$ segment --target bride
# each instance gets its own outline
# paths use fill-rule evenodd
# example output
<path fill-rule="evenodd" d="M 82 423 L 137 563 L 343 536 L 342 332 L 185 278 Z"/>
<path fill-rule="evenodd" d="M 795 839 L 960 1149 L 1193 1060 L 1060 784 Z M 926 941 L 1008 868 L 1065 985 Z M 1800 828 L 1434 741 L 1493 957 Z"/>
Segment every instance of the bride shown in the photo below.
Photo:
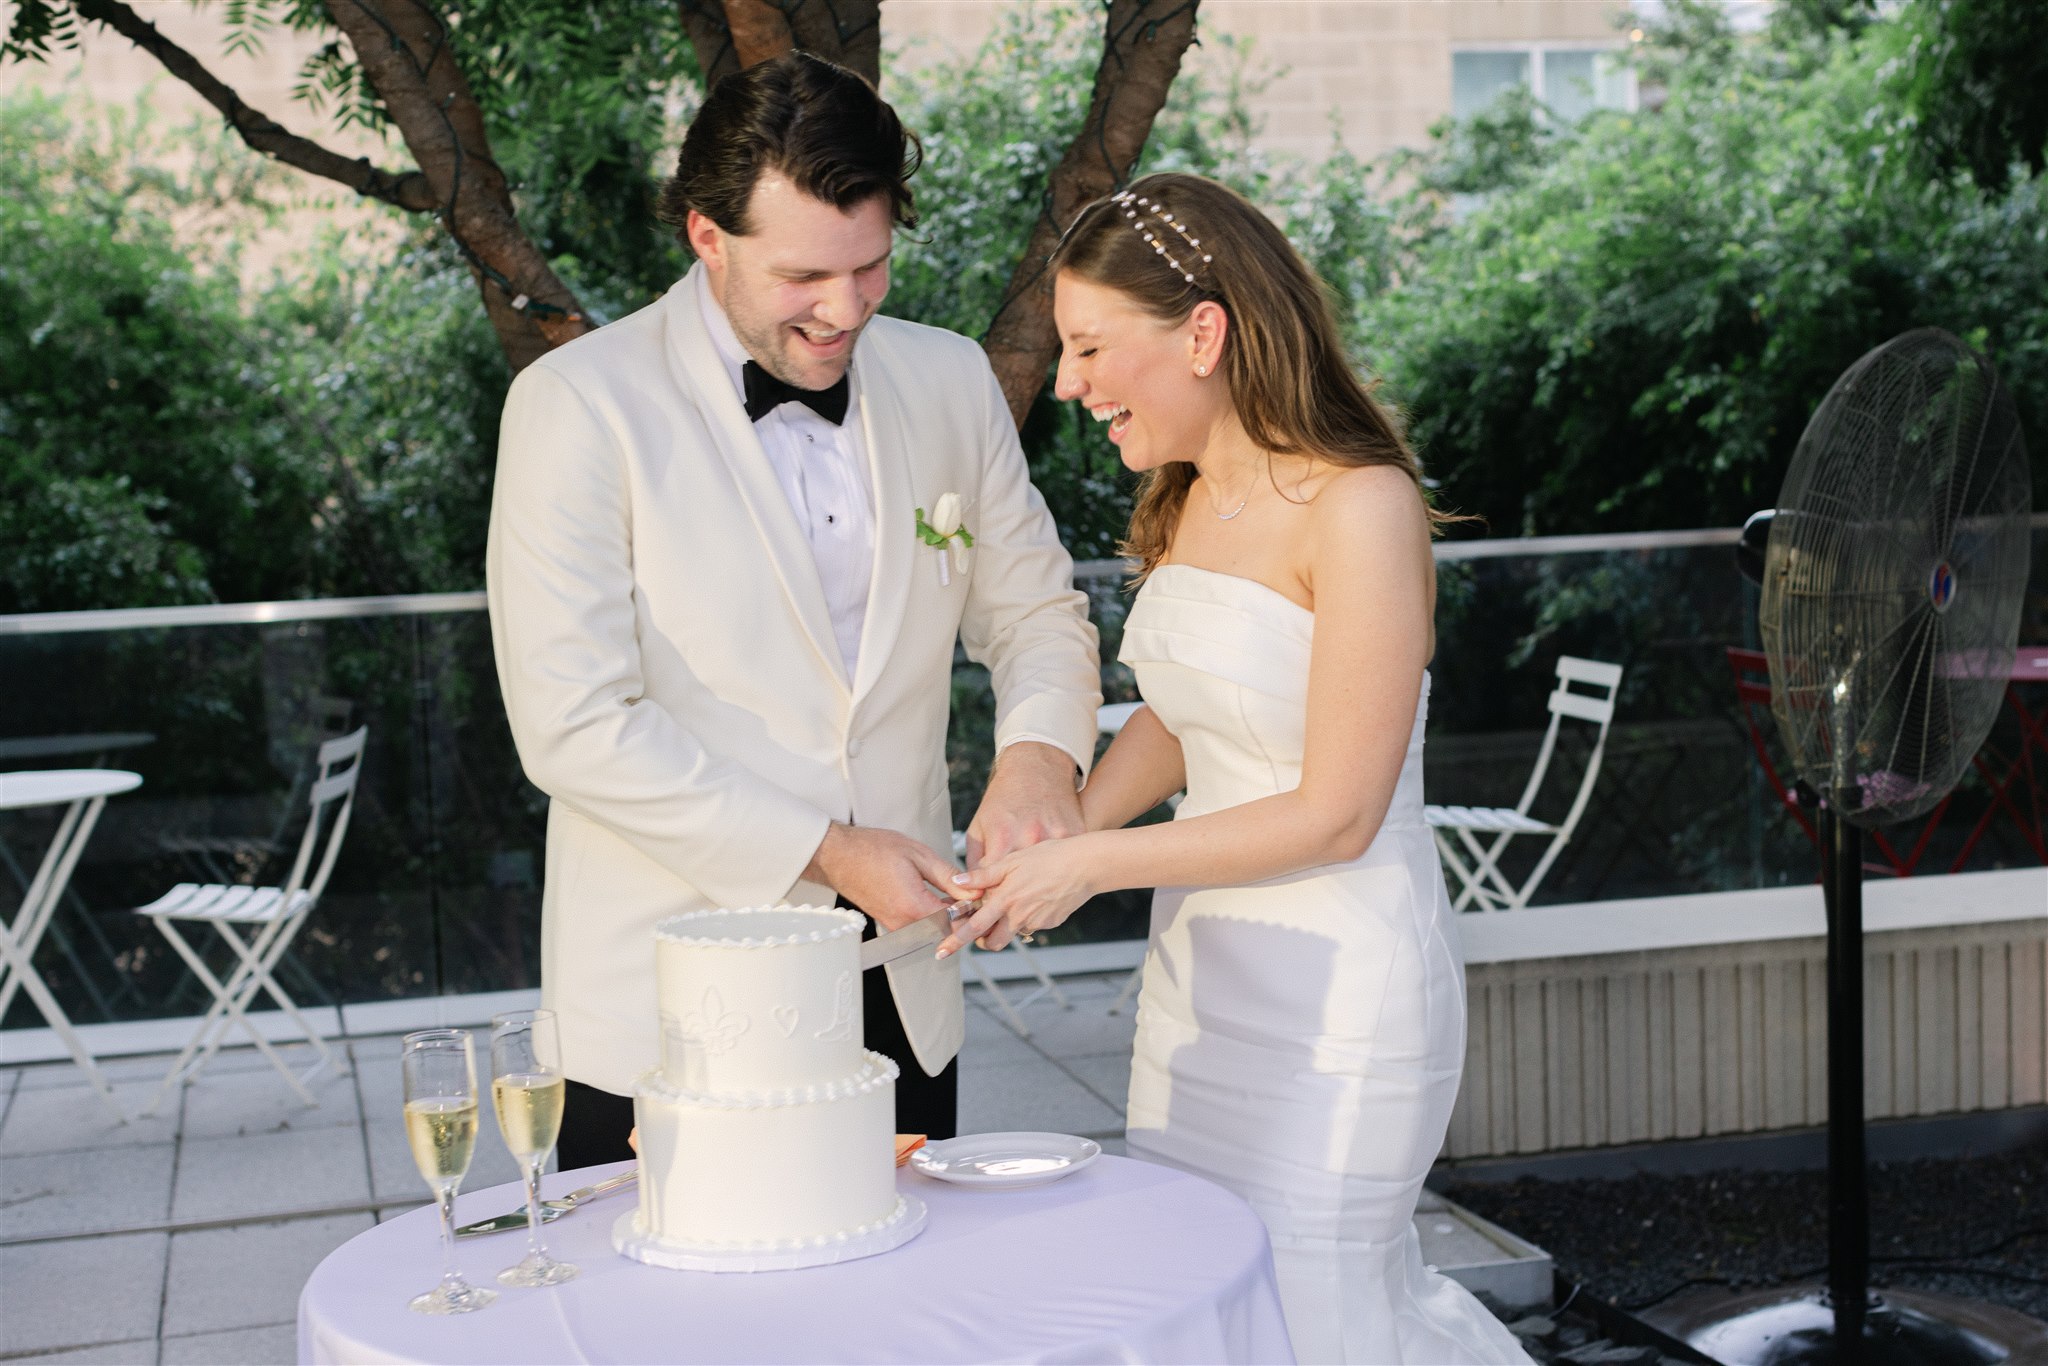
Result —
<path fill-rule="evenodd" d="M 1457 934 L 1422 805 L 1422 748 L 1434 600 L 1431 510 L 1400 432 L 1349 367 L 1323 285 L 1261 212 L 1229 189 L 1196 176 L 1158 173 L 1082 211 L 1052 258 L 1061 355 L 1056 393 L 1086 405 L 1142 480 L 1127 547 L 1142 580 L 1121 643 L 1144 698 L 1080 794 L 1089 833 L 1016 851 L 954 880 L 982 906 L 941 948 L 942 955 L 979 936 L 989 948 L 1063 922 L 1093 894 L 1156 886 L 1127 1110 L 1129 1153 L 1200 1174 L 1241 1194 L 1268 1224 L 1291 1340 L 1302 1362 L 1527 1362 L 1512 1336 L 1460 1286 L 1423 1266 L 1411 1221 L 1423 1180 L 1443 1140 L 1463 1064 L 1465 1016 Z M 1125 829 L 1126 823 L 1185 789 L 1173 822 Z"/>

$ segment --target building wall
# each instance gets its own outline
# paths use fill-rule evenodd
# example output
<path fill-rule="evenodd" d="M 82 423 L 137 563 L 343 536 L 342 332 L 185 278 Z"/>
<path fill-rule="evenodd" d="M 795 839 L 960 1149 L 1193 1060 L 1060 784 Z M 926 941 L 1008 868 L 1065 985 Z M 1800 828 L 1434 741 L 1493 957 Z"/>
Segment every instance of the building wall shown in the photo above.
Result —
<path fill-rule="evenodd" d="M 1253 105 L 1263 124 L 1262 144 L 1270 151 L 1315 158 L 1330 150 L 1333 114 L 1347 150 L 1363 158 L 1425 143 L 1429 126 L 1452 111 L 1452 50 L 1527 42 L 1617 46 L 1627 41 L 1615 23 L 1625 8 L 1618 0 L 1205 0 L 1199 12 L 1199 32 L 1249 42 L 1256 57 L 1277 70 L 1278 76 Z M 970 52 L 1004 15 L 1035 0 L 883 0 L 884 39 L 890 51 L 915 61 L 921 51 Z M 1196 64 L 1217 59 L 1198 48 L 1189 59 Z"/>
<path fill-rule="evenodd" d="M 389 143 L 361 129 L 342 129 L 291 97 L 301 65 L 321 44 L 321 37 L 280 28 L 267 33 L 258 52 L 227 52 L 224 43 L 227 31 L 221 7 L 194 8 L 188 0 L 127 0 L 130 5 L 172 41 L 193 54 L 247 104 L 291 130 L 341 154 L 397 170 L 410 166 L 410 157 L 394 133 Z M 185 83 L 170 75 L 157 60 L 118 33 L 83 22 L 77 49 L 53 51 L 46 62 L 8 62 L 0 71 L 5 90 L 32 89 L 128 108 L 144 104 L 158 132 L 169 134 L 198 118 L 210 129 L 221 125 L 221 115 Z M 257 234 L 241 263 L 245 277 L 255 280 L 331 226 L 355 232 L 392 231 L 389 218 L 367 207 L 347 188 L 294 170 L 287 172 L 291 205 L 277 226 Z M 0 30 L 12 22 L 14 6 L 0 0 Z"/>
<path fill-rule="evenodd" d="M 1254 101 L 1266 150 L 1314 158 L 1329 152 L 1334 125 L 1350 152 L 1368 158 L 1398 147 L 1423 145 L 1430 125 L 1451 111 L 1453 49 L 1525 43 L 1620 45 L 1621 0 L 1206 0 L 1199 13 L 1200 33 L 1241 40 L 1274 79 Z M 297 70 L 319 43 L 315 36 L 274 29 L 256 53 L 225 52 L 223 10 L 218 5 L 195 9 L 187 0 L 131 0 L 135 8 L 176 42 L 195 53 L 251 106 L 337 151 L 395 165 L 405 160 L 403 148 L 358 130 L 343 131 L 290 97 Z M 215 113 L 188 87 L 163 72 L 158 62 L 118 35 L 85 23 L 79 51 L 55 54 L 47 64 L 9 64 L 7 84 L 76 91 L 101 101 L 130 104 L 142 96 L 168 125 Z M 890 63 L 971 52 L 1009 12 L 1033 5 L 1080 4 L 1082 0 L 883 0 L 883 26 Z M 1197 48 L 1188 59 L 1197 66 L 1222 60 L 1219 52 Z M 11 17 L 12 6 L 0 0 L 0 23 Z"/>
<path fill-rule="evenodd" d="M 1626 902 L 1466 917 L 1468 1030 L 1465 1072 L 1443 1152 L 1449 1158 L 1504 1156 L 1818 1126 L 1827 1122 L 1826 938 L 1812 932 L 1821 916 L 1818 887 L 1661 899 L 1640 903 L 1644 942 L 1629 943 Z M 2034 869 L 1873 883 L 1867 890 L 1864 972 L 1865 1114 L 1873 1120 L 2041 1106 L 2048 1101 L 2048 876 Z M 1495 929 L 1516 931 L 1524 951 L 1483 962 Z M 1926 915 L 1887 915 L 1909 896 L 1938 903 Z M 1604 937 L 1620 952 L 1586 951 Z M 1603 928 L 1578 936 L 1578 919 Z"/>

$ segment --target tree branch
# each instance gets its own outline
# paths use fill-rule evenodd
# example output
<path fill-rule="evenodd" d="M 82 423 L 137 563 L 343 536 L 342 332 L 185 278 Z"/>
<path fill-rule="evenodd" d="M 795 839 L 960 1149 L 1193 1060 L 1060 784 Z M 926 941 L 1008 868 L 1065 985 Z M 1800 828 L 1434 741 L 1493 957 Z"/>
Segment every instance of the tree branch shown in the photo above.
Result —
<path fill-rule="evenodd" d="M 433 194 L 440 219 L 480 282 L 486 309 L 515 373 L 548 349 L 593 329 L 583 309 L 518 223 L 506 178 L 491 153 L 483 115 L 450 51 L 448 29 L 426 0 L 325 0 L 329 14 L 348 39 L 365 74 L 414 157 Z"/>
<path fill-rule="evenodd" d="M 879 0 L 774 0 L 793 36 L 794 45 L 860 73 L 872 85 L 880 87 L 879 63 L 881 30 Z M 730 9 L 736 0 L 727 0 Z"/>
<path fill-rule="evenodd" d="M 740 68 L 723 0 L 678 0 L 679 18 L 695 52 L 706 92 L 726 75 Z"/>
<path fill-rule="evenodd" d="M 856 71 L 874 85 L 879 86 L 880 0 L 678 0 L 679 17 L 695 49 L 708 88 L 726 75 L 799 48 Z"/>
<path fill-rule="evenodd" d="M 738 67 L 744 69 L 790 51 L 796 44 L 791 27 L 780 7 L 769 0 L 724 0 L 724 8 Z"/>
<path fill-rule="evenodd" d="M 439 201 L 419 170 L 396 173 L 377 168 L 365 158 L 348 158 L 292 133 L 261 112 L 252 108 L 190 53 L 163 35 L 154 25 L 121 0 L 76 0 L 75 11 L 82 17 L 114 30 L 157 59 L 169 73 L 188 85 L 222 114 L 228 124 L 252 149 L 311 174 L 335 181 L 361 194 L 415 212 L 434 210 Z"/>
<path fill-rule="evenodd" d="M 1020 428 L 1044 383 L 1059 347 L 1044 270 L 1061 233 L 1083 206 L 1123 185 L 1133 171 L 1194 36 L 1199 0 L 1110 0 L 1107 6 L 1104 46 L 1084 124 L 1049 178 L 1043 208 L 982 342 Z"/>

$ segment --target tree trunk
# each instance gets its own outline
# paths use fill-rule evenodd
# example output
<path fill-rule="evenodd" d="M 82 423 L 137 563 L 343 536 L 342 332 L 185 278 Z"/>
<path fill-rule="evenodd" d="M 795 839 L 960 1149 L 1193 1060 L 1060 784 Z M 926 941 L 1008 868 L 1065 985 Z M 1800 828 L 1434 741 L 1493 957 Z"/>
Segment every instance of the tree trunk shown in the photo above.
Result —
<path fill-rule="evenodd" d="M 593 323 L 517 221 L 505 176 L 492 156 L 482 113 L 453 57 L 446 25 L 425 0 L 327 0 L 328 13 L 348 39 L 367 78 L 377 93 L 432 190 L 438 216 L 477 278 L 487 313 L 514 373 L 548 350 L 593 329 Z"/>
<path fill-rule="evenodd" d="M 982 343 L 1020 428 L 1059 350 L 1045 263 L 1065 228 L 1085 205 L 1123 185 L 1133 171 L 1195 34 L 1198 0 L 1109 0 L 1104 46 L 1085 123 L 1050 176 L 1041 213 Z"/>
<path fill-rule="evenodd" d="M 872 84 L 879 86 L 880 0 L 679 0 L 679 16 L 696 52 L 707 90 L 725 76 L 798 47 L 860 73 Z"/>
<path fill-rule="evenodd" d="M 725 76 L 739 68 L 731 30 L 722 0 L 678 0 L 679 19 L 697 59 L 701 78 L 706 92 Z"/>
<path fill-rule="evenodd" d="M 782 11 L 797 46 L 857 72 L 878 89 L 880 82 L 879 62 L 881 29 L 879 0 L 776 0 L 776 7 Z M 761 0 L 727 0 L 729 9 L 740 3 L 761 3 Z"/>

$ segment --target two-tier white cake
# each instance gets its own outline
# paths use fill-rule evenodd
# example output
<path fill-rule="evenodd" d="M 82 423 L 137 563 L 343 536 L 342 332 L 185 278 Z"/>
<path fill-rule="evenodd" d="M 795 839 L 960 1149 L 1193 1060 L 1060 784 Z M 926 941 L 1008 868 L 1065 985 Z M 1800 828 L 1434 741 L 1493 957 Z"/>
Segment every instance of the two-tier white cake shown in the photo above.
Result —
<path fill-rule="evenodd" d="M 898 1195 L 895 1185 L 894 1062 L 863 1048 L 859 946 L 863 917 L 853 912 L 809 905 L 692 912 L 660 922 L 655 940 L 662 1065 L 639 1080 L 634 1097 L 640 1147 L 639 1207 L 614 1227 L 614 1246 L 641 1261 L 692 1270 L 768 1270 L 823 1264 L 884 1251 L 913 1237 L 924 1224 L 922 1203 Z"/>

